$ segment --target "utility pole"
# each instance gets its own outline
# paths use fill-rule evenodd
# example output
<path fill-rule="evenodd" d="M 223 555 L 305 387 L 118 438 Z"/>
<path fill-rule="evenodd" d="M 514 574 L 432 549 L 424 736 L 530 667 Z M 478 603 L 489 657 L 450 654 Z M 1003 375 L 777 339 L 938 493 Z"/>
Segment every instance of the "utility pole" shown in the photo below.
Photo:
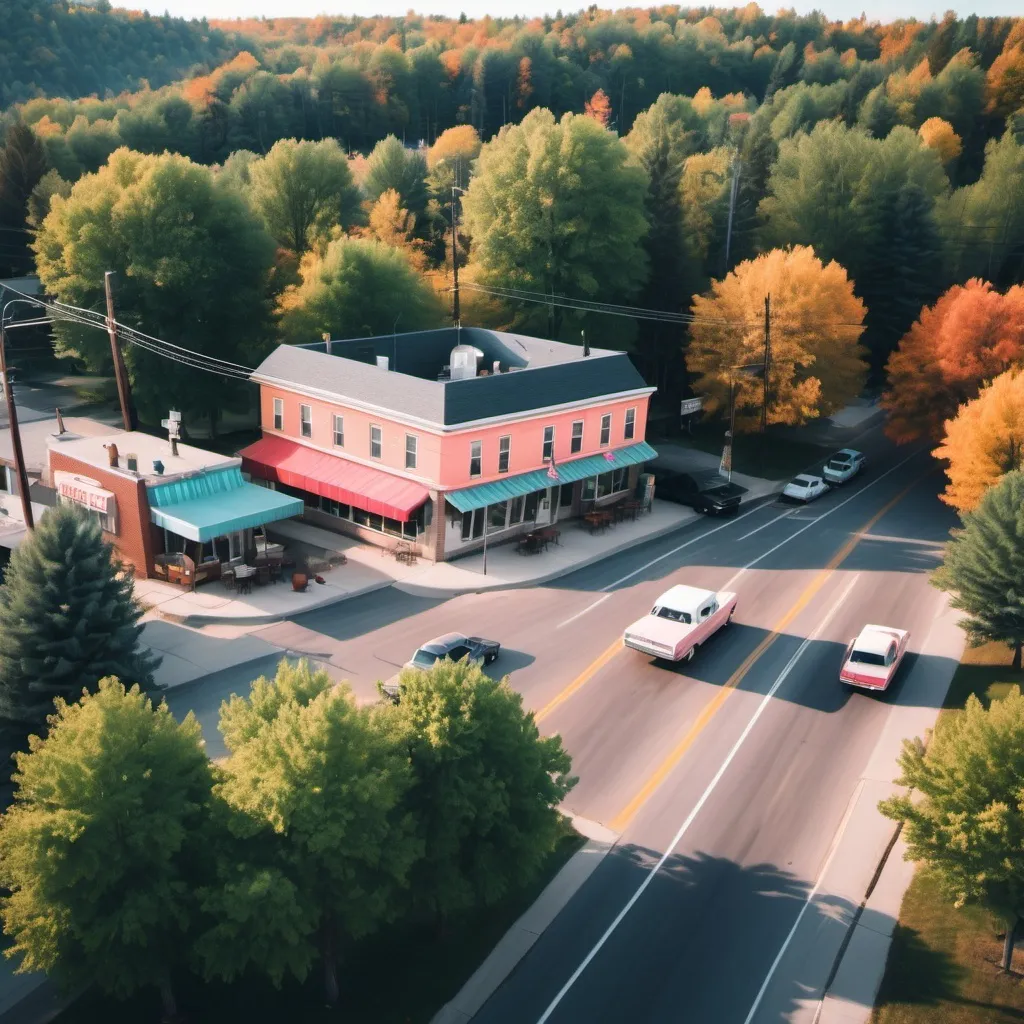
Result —
<path fill-rule="evenodd" d="M 730 192 L 730 201 L 728 215 L 727 232 L 725 250 L 725 260 L 724 273 L 728 274 L 730 267 L 731 238 L 733 227 L 735 205 L 738 194 L 738 187 L 740 168 L 740 162 L 738 152 L 733 159 L 733 173 Z"/>
<path fill-rule="evenodd" d="M 130 394 L 127 374 L 120 347 L 115 317 L 112 290 L 112 280 L 113 272 L 107 270 L 104 277 L 104 283 L 107 313 L 107 329 L 110 338 L 114 369 L 125 432 L 131 432 L 133 428 L 133 420 L 130 402 Z"/>
<path fill-rule="evenodd" d="M 452 312 L 453 322 L 457 327 L 461 320 L 458 274 L 457 229 L 457 185 L 453 184 L 452 191 L 452 249 L 453 271 L 453 291 Z"/>
<path fill-rule="evenodd" d="M 34 525 L 27 473 L 25 465 L 11 377 L 6 360 L 6 331 L 2 316 L 0 314 L 0 370 L 7 406 L 15 466 L 24 519 L 28 529 L 33 529 Z"/>
<path fill-rule="evenodd" d="M 769 379 L 771 364 L 770 306 L 770 294 L 765 296 L 764 345 L 764 374 L 763 387 L 764 385 L 761 430 L 762 435 L 766 432 L 769 400 Z"/>

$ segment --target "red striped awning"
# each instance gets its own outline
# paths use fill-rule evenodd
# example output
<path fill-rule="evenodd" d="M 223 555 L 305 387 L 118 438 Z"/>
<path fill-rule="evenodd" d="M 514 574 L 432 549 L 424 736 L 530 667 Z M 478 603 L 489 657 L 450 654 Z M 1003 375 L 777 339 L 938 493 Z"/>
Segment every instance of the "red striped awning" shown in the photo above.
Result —
<path fill-rule="evenodd" d="M 429 497 L 427 489 L 419 484 L 367 466 L 309 448 L 288 439 L 275 436 L 266 436 L 242 451 L 243 470 L 252 476 L 302 490 L 390 518 L 405 522 Z"/>

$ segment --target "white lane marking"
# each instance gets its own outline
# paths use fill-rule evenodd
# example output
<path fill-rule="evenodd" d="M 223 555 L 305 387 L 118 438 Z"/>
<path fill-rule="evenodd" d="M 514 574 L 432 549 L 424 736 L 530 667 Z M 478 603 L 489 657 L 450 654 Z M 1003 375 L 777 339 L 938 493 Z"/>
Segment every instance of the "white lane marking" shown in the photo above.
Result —
<path fill-rule="evenodd" d="M 891 468 L 873 479 L 841 502 L 826 511 L 741 568 L 721 589 L 728 590 L 749 569 L 800 535 L 808 529 L 840 509 L 880 482 L 919 454 L 918 450 Z M 765 503 L 694 538 L 653 559 L 619 579 L 600 589 L 604 592 L 610 592 L 620 584 L 643 572 L 659 562 L 741 520 L 768 506 L 769 503 Z M 575 621 L 605 601 L 610 594 L 604 596 L 555 627 L 560 628 Z"/>
<path fill-rule="evenodd" d="M 667 552 L 651 560 L 644 565 L 602 588 L 605 595 L 568 619 L 558 624 L 558 629 L 575 621 L 595 608 L 611 596 L 611 592 L 620 584 L 661 561 L 698 542 L 768 507 L 768 503 L 762 503 L 733 519 L 728 520 L 696 537 L 690 539 Z"/>
<path fill-rule="evenodd" d="M 546 1024 L 565 996 L 606 943 L 670 857 L 713 792 L 761 716 L 806 650 L 828 626 L 848 598 L 860 576 L 858 572 L 852 576 L 838 598 L 822 621 L 801 644 L 764 697 L 707 787 L 672 839 L 665 852 L 640 884 L 635 892 L 557 994 L 536 1024 Z"/>
<path fill-rule="evenodd" d="M 857 800 L 864 786 L 863 778 L 858 783 L 839 828 L 836 833 L 825 861 L 813 888 L 807 896 L 793 925 L 772 964 L 765 979 L 743 1024 L 752 1024 L 752 1023 L 774 975 L 799 927 L 804 915 L 815 899 L 838 848 L 854 811 Z"/>
<path fill-rule="evenodd" d="M 779 515 L 767 522 L 750 531 L 737 539 L 737 543 L 746 539 L 754 535 L 764 529 L 783 519 L 791 516 L 794 510 L 790 510 Z"/>
<path fill-rule="evenodd" d="M 794 540 L 813 526 L 833 513 L 900 468 L 920 452 L 915 452 L 879 476 L 851 495 L 816 518 L 808 522 L 797 530 L 738 570 L 721 589 L 728 592 L 747 571 L 782 547 Z"/>

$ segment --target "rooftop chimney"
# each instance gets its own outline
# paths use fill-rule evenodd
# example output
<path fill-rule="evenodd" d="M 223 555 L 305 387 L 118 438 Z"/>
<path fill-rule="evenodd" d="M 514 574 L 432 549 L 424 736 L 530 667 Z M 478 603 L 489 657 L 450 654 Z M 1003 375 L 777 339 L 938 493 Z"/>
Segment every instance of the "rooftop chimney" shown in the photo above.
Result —
<path fill-rule="evenodd" d="M 389 358 L 386 356 L 377 355 L 376 358 L 376 363 L 377 367 L 386 371 L 389 369 Z"/>
<path fill-rule="evenodd" d="M 500 361 L 496 359 L 493 363 L 493 373 L 496 375 L 501 373 L 500 365 Z"/>
<path fill-rule="evenodd" d="M 108 456 L 109 466 L 112 468 L 117 468 L 119 464 L 119 458 L 117 445 L 114 442 L 108 445 L 104 445 L 108 452 Z"/>
<path fill-rule="evenodd" d="M 56 416 L 58 428 L 58 434 L 62 435 L 67 432 L 63 420 L 61 409 L 58 407 L 56 410 Z"/>

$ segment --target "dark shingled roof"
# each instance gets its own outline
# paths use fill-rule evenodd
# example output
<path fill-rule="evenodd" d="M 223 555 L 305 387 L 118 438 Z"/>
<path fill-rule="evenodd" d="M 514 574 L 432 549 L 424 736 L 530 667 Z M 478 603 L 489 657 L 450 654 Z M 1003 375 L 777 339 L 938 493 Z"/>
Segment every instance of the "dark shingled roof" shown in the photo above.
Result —
<path fill-rule="evenodd" d="M 324 342 L 301 346 L 281 345 L 262 362 L 255 374 L 256 378 L 273 378 L 283 385 L 292 384 L 303 390 L 322 393 L 446 427 L 490 417 L 508 415 L 645 388 L 646 383 L 625 353 L 593 348 L 585 357 L 582 347 L 477 328 L 446 329 L 332 342 L 329 355 Z M 437 381 L 437 375 L 449 362 L 451 350 L 458 344 L 472 345 L 484 353 L 478 367 L 491 370 L 495 361 L 500 362 L 502 373 L 459 380 Z M 375 364 L 378 356 L 387 356 L 391 367 L 386 371 Z"/>

